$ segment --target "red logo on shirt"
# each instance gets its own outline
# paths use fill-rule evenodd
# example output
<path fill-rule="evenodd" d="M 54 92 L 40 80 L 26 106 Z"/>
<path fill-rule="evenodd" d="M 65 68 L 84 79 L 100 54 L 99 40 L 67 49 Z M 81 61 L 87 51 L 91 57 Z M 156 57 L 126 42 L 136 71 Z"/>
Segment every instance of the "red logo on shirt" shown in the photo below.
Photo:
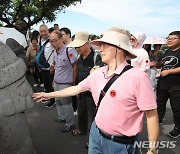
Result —
<path fill-rule="evenodd" d="M 115 97 L 116 96 L 116 92 L 114 90 L 110 91 L 110 93 L 111 97 Z"/>
<path fill-rule="evenodd" d="M 146 63 L 148 63 L 148 60 L 146 60 Z"/>
<path fill-rule="evenodd" d="M 72 52 L 70 55 L 69 53 L 69 57 L 72 58 L 73 56 Z"/>

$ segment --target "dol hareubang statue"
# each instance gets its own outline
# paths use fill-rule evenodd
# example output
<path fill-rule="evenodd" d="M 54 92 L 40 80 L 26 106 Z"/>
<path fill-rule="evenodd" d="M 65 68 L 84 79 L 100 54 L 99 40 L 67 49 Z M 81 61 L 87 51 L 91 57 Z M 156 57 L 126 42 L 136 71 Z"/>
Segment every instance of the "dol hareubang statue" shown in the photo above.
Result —
<path fill-rule="evenodd" d="M 22 59 L 17 57 L 9 47 L 1 42 L 0 43 L 0 154 L 32 154 L 33 152 L 32 140 L 30 136 L 29 126 L 28 125 L 24 111 L 25 111 L 33 106 L 33 102 L 31 98 L 32 90 L 30 86 L 25 77 L 26 67 L 25 63 Z"/>

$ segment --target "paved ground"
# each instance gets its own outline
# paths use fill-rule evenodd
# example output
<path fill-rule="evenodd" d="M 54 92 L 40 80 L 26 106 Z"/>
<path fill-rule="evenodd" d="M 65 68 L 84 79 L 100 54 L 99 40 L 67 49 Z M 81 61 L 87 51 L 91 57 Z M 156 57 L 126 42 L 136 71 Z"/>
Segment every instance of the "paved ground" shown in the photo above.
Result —
<path fill-rule="evenodd" d="M 34 149 L 36 150 L 37 154 L 87 154 L 87 151 L 85 147 L 85 143 L 87 142 L 88 138 L 88 136 L 83 136 L 75 137 L 70 134 L 72 133 L 65 133 L 65 134 L 60 131 L 63 128 L 64 124 L 60 123 L 54 121 L 57 115 L 56 108 L 54 107 L 50 109 L 46 108 L 45 104 L 39 103 L 35 103 L 34 107 L 26 112 L 27 117 L 30 128 L 34 145 Z M 159 153 L 162 154 L 180 154 L 180 138 L 175 140 L 168 137 L 166 134 L 173 129 L 173 124 L 172 113 L 169 104 L 167 106 L 166 118 L 165 116 L 164 124 L 160 127 L 160 138 L 158 138 L 162 141 L 172 141 L 176 144 L 176 148 L 164 148 L 160 149 Z M 139 138 L 143 140 L 147 141 L 146 122 L 144 119 L 144 126 L 143 131 Z M 31 85 L 34 85 L 32 77 L 28 74 L 27 78 Z M 33 88 L 34 91 L 41 91 L 44 89 L 40 88 Z M 172 142 L 163 142 L 166 144 L 172 144 Z M 76 118 L 76 127 L 77 125 L 77 116 Z M 142 152 L 145 153 L 145 149 L 143 149 Z"/>

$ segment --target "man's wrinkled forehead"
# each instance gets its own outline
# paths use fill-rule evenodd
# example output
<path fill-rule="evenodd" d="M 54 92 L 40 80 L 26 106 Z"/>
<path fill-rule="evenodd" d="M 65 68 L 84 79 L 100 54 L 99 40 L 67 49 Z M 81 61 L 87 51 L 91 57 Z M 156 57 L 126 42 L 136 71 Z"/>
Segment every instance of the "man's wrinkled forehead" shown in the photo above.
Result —
<path fill-rule="evenodd" d="M 48 31 L 48 27 L 45 25 L 41 25 L 39 29 L 40 31 L 44 30 Z"/>

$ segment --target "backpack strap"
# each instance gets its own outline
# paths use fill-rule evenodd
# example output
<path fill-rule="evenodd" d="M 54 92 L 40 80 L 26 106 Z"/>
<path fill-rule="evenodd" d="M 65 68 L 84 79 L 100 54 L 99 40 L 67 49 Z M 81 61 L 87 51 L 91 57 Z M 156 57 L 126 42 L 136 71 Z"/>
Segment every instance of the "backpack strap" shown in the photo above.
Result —
<path fill-rule="evenodd" d="M 123 73 L 132 68 L 132 66 L 130 65 L 126 65 L 120 74 L 115 74 L 107 83 L 103 89 L 102 91 L 101 89 L 101 91 L 98 102 L 96 110 L 96 114 L 100 105 L 101 101 L 110 87 L 114 82 L 116 79 L 120 77 Z"/>
<path fill-rule="evenodd" d="M 41 46 L 41 41 L 42 37 L 40 35 L 39 42 L 39 49 Z"/>
<path fill-rule="evenodd" d="M 94 57 L 93 58 L 94 66 L 96 66 L 97 56 L 99 55 L 98 51 L 94 50 Z"/>
<path fill-rule="evenodd" d="M 72 62 L 71 64 L 70 58 L 68 53 L 68 49 L 70 48 L 66 47 L 66 51 L 67 57 L 72 67 L 73 67 Z"/>
<path fill-rule="evenodd" d="M 45 46 L 49 41 L 49 39 L 47 39 L 45 43 L 41 46 L 41 41 L 42 37 L 41 36 L 39 44 L 40 46 L 40 50 L 42 47 L 46 47 Z M 50 55 L 47 60 L 47 62 L 48 62 L 51 56 L 54 51 L 53 49 Z M 43 51 L 44 53 L 44 48 Z"/>
<path fill-rule="evenodd" d="M 51 56 L 54 51 L 53 49 L 50 55 L 47 60 L 47 62 L 48 62 Z"/>
<path fill-rule="evenodd" d="M 92 51 L 94 52 L 93 61 L 95 67 L 97 62 L 97 57 L 99 54 L 97 50 L 96 50 L 92 47 L 90 47 L 91 51 Z"/>
<path fill-rule="evenodd" d="M 41 41 L 42 37 L 40 37 L 39 46 L 40 50 L 42 47 L 46 47 L 45 46 L 49 41 L 49 39 L 47 39 L 45 43 L 42 45 L 41 46 Z"/>

